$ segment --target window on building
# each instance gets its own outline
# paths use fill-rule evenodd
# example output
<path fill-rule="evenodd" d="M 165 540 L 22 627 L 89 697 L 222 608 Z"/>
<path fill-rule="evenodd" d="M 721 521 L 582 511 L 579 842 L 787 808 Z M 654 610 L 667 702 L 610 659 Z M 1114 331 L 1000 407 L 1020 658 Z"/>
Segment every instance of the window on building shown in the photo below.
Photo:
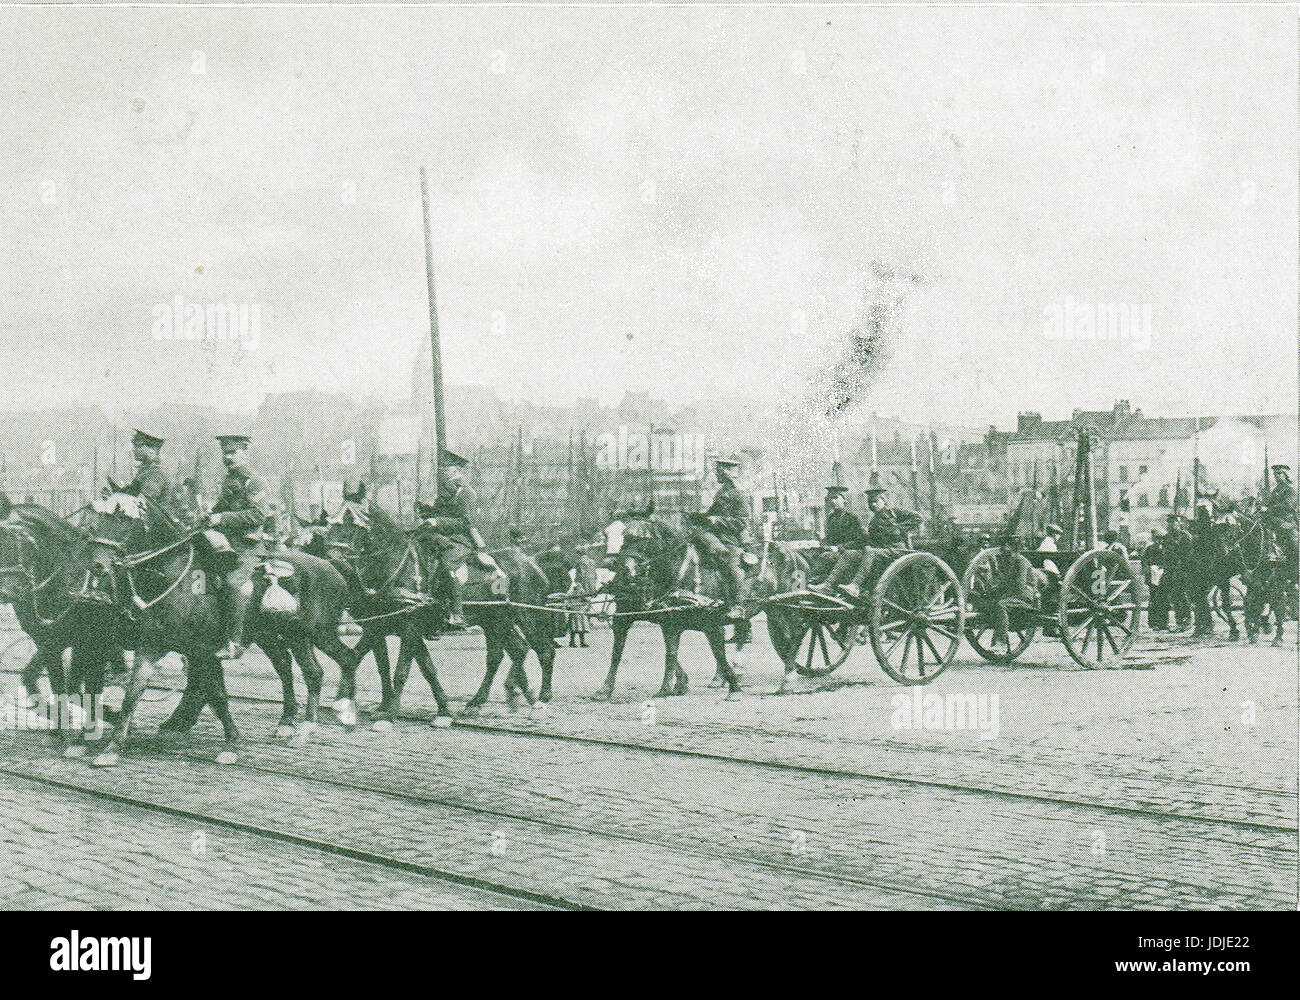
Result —
<path fill-rule="evenodd" d="M 773 496 L 764 496 L 761 501 L 763 513 L 778 513 L 778 498 Z"/>
<path fill-rule="evenodd" d="M 1128 482 L 1128 465 L 1120 465 L 1118 468 L 1118 482 Z"/>
<path fill-rule="evenodd" d="M 1138 494 L 1137 497 L 1136 505 L 1141 508 L 1149 507 L 1149 497 L 1147 493 L 1143 492 Z"/>
<path fill-rule="evenodd" d="M 1158 495 L 1158 506 L 1165 507 L 1169 506 L 1169 489 L 1167 486 L 1161 488 Z"/>
<path fill-rule="evenodd" d="M 1144 464 L 1139 465 L 1139 476 L 1145 476 L 1148 471 L 1148 466 Z"/>

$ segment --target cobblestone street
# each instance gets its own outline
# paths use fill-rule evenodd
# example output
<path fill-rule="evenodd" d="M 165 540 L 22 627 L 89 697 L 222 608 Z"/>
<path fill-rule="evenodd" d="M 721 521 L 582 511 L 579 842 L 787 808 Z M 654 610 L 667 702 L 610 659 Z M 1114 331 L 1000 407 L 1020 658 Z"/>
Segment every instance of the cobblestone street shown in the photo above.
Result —
<path fill-rule="evenodd" d="M 1296 904 L 1296 650 L 1146 638 L 1125 668 L 1083 672 L 1052 642 L 1039 642 L 1013 667 L 991 667 L 967 652 L 930 687 L 903 689 L 881 674 L 864 646 L 835 675 L 774 696 L 782 671 L 760 624 L 746 658 L 746 697 L 730 702 L 708 686 L 711 660 L 700 637 L 688 635 L 680 657 L 693 681 L 688 696 L 650 701 L 663 669 L 658 632 L 636 627 L 611 705 L 590 701 L 608 663 L 609 631 L 593 631 L 593 649 L 558 651 L 555 697 L 545 710 L 510 713 L 497 691 L 482 715 L 439 730 L 426 724 L 433 705 L 422 677 L 413 672 L 396 728 L 377 732 L 364 708 L 378 699 L 373 665 L 362 666 L 361 724 L 346 731 L 330 710 L 302 749 L 274 740 L 279 684 L 258 652 L 227 669 L 227 683 L 244 740 L 235 765 L 215 764 L 220 732 L 207 712 L 187 742 L 165 748 L 146 739 L 179 697 L 155 690 L 140 712 L 139 739 L 114 769 L 59 755 L 46 733 L 14 731 L 0 737 L 0 785 L 6 798 L 0 895 L 6 907 L 340 907 L 387 908 L 563 906 L 610 908 L 1294 908 Z M 481 636 L 433 645 L 442 681 L 460 706 L 482 677 Z M 184 683 L 178 662 L 169 657 L 155 683 L 163 688 Z M 973 710 L 945 720 L 944 709 L 957 703 Z M 327 699 L 338 675 L 327 669 Z"/>

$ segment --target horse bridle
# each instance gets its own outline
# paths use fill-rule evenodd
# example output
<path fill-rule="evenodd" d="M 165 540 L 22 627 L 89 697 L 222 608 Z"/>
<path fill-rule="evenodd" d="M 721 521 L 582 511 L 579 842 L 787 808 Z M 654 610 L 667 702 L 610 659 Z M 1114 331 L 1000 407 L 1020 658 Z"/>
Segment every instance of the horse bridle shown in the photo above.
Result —
<path fill-rule="evenodd" d="M 375 587 L 369 587 L 365 582 L 363 573 L 356 561 L 360 557 L 349 553 L 355 553 L 355 546 L 350 542 L 330 542 L 326 536 L 326 547 L 327 553 L 331 548 L 343 551 L 343 560 L 356 576 L 368 596 L 373 597 L 386 591 L 398 578 L 409 560 L 414 556 L 415 568 L 415 580 L 417 592 L 422 590 L 424 577 L 420 563 L 420 555 L 418 542 L 408 534 L 405 538 L 405 548 L 395 567 L 383 581 Z M 368 541 L 371 537 L 369 527 L 354 522 L 355 529 L 363 533 Z"/>
<path fill-rule="evenodd" d="M 60 567 L 56 564 L 47 577 L 38 584 L 31 567 L 21 562 L 16 564 L 0 566 L 0 575 L 21 575 L 27 580 L 33 613 L 42 625 L 48 627 L 55 624 L 69 612 L 69 607 L 53 618 L 48 619 L 41 613 L 37 601 L 38 597 L 54 580 L 59 575 Z M 19 537 L 34 552 L 39 552 L 39 545 L 31 533 L 23 526 L 15 524 L 0 524 L 0 530 Z"/>

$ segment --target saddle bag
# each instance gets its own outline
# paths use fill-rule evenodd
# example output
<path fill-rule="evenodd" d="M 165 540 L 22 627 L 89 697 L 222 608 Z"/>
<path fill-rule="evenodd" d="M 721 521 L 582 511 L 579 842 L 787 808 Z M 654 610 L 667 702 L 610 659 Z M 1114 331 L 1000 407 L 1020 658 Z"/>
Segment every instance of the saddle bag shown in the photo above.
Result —
<path fill-rule="evenodd" d="M 299 602 L 296 596 L 283 587 L 280 581 L 293 576 L 294 567 L 288 561 L 271 559 L 259 565 L 259 569 L 267 582 L 267 586 L 261 597 L 260 608 L 264 613 L 290 615 L 295 614 L 299 608 Z"/>

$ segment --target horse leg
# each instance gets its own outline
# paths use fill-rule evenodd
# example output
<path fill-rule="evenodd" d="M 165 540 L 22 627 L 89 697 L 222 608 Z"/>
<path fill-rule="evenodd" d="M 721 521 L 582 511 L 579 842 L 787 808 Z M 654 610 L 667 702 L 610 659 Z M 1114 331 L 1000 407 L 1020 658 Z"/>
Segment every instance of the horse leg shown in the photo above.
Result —
<path fill-rule="evenodd" d="M 337 708 L 340 701 L 355 701 L 356 691 L 356 676 L 357 670 L 366 653 L 370 651 L 370 633 L 364 628 L 355 648 L 348 647 L 336 636 L 322 635 L 317 643 L 318 647 L 339 664 L 340 678 L 335 694 L 334 702 Z"/>
<path fill-rule="evenodd" d="M 369 647 L 373 654 L 381 688 L 381 699 L 376 711 L 379 721 L 392 721 L 398 713 L 398 703 L 401 693 L 395 692 L 393 671 L 388 648 L 388 635 L 384 633 L 374 632 L 369 640 Z M 404 685 L 406 674 L 404 670 L 401 678 Z"/>
<path fill-rule="evenodd" d="M 282 683 L 282 714 L 274 734 L 276 738 L 289 738 L 294 735 L 297 712 L 296 696 L 294 686 L 292 658 L 288 648 L 279 640 L 263 637 L 259 644 L 271 662 Z"/>
<path fill-rule="evenodd" d="M 156 660 L 152 654 L 136 650 L 132 670 L 126 686 L 123 701 L 112 736 L 92 762 L 94 766 L 104 767 L 116 765 L 119 761 L 138 702 L 147 686 L 149 678 L 154 668 Z M 98 695 L 92 695 L 92 699 L 98 702 Z M 97 706 L 94 714 L 98 715 Z"/>
<path fill-rule="evenodd" d="M 348 728 L 355 726 L 357 721 L 355 702 L 355 674 L 361 657 L 337 637 L 337 626 L 319 629 L 313 645 L 338 664 L 340 671 L 340 682 L 333 705 L 342 724 Z M 344 691 L 345 679 L 348 686 L 346 697 L 339 697 L 338 693 Z"/>
<path fill-rule="evenodd" d="M 484 620 L 483 627 L 485 639 L 485 673 L 478 689 L 462 710 L 462 715 L 470 716 L 477 715 L 488 699 L 494 679 L 503 659 L 507 642 L 506 630 L 502 629 L 499 623 Z"/>
<path fill-rule="evenodd" d="M 530 709 L 538 703 L 531 690 L 525 666 L 529 650 L 534 649 L 538 652 L 539 660 L 542 660 L 542 651 L 535 641 L 531 641 L 518 622 L 511 621 L 507 632 L 515 641 L 507 646 L 507 654 L 510 658 L 511 665 L 506 677 L 505 684 L 508 701 L 512 711 L 517 708 L 519 695 L 523 697 Z M 554 644 L 548 633 L 544 640 L 553 656 Z"/>
<path fill-rule="evenodd" d="M 1231 577 L 1221 580 L 1218 587 L 1220 597 L 1221 613 L 1229 627 L 1229 640 L 1236 640 L 1240 638 L 1240 633 L 1232 604 Z"/>
<path fill-rule="evenodd" d="M 316 655 L 313 643 L 310 639 L 302 638 L 295 642 L 292 648 L 307 687 L 307 700 L 304 722 L 290 742 L 296 749 L 305 746 L 318 724 L 319 703 L 323 684 L 324 672 Z"/>
<path fill-rule="evenodd" d="M 613 639 L 613 644 L 610 664 L 607 675 L 603 684 L 592 696 L 592 700 L 605 701 L 612 699 L 615 683 L 616 674 L 621 661 L 632 622 L 630 618 L 615 618 L 611 619 L 612 623 L 611 627 Z"/>
<path fill-rule="evenodd" d="M 556 652 L 553 642 L 549 641 L 545 629 L 538 628 L 531 632 L 532 638 L 530 643 L 539 660 L 541 671 L 541 686 L 539 691 L 538 700 L 542 703 L 548 703 L 552 697 L 552 686 L 553 674 Z"/>
<path fill-rule="evenodd" d="M 450 725 L 453 713 L 450 703 L 445 691 L 441 686 L 433 660 L 418 628 L 412 627 L 403 640 L 403 648 L 409 642 L 413 656 L 428 684 L 437 705 L 438 713 L 432 723 L 437 727 L 442 728 Z"/>
<path fill-rule="evenodd" d="M 680 693 L 685 693 L 687 680 L 678 660 L 678 653 L 682 631 L 676 624 L 663 623 L 661 627 L 665 649 L 665 664 L 664 673 L 660 688 L 653 697 L 660 698 Z M 678 677 L 680 671 L 682 676 Z"/>
<path fill-rule="evenodd" d="M 240 737 L 229 709 L 228 696 L 225 686 L 223 663 L 213 655 L 207 653 L 197 665 L 203 677 L 207 693 L 207 700 L 223 729 L 225 740 L 225 747 L 216 757 L 217 762 L 223 764 L 232 764 L 237 760 L 236 750 Z"/>
<path fill-rule="evenodd" d="M 27 696 L 27 707 L 33 707 L 40 702 L 39 680 L 42 674 L 49 674 L 51 687 L 53 690 L 56 672 L 62 678 L 62 650 L 53 650 L 38 644 L 35 652 L 22 672 L 21 681 Z"/>
<path fill-rule="evenodd" d="M 393 685 L 391 714 L 395 716 L 399 713 L 401 696 L 408 678 L 411 664 L 415 656 L 415 645 L 423 646 L 423 637 L 413 623 L 408 623 L 400 634 L 399 651 L 397 661 L 393 671 Z"/>
<path fill-rule="evenodd" d="M 739 698 L 741 691 L 741 685 L 740 680 L 727 659 L 724 626 L 716 625 L 706 630 L 706 636 L 715 659 L 717 673 L 723 677 L 728 686 L 727 700 L 735 700 Z M 686 693 L 682 691 L 676 693 Z"/>

